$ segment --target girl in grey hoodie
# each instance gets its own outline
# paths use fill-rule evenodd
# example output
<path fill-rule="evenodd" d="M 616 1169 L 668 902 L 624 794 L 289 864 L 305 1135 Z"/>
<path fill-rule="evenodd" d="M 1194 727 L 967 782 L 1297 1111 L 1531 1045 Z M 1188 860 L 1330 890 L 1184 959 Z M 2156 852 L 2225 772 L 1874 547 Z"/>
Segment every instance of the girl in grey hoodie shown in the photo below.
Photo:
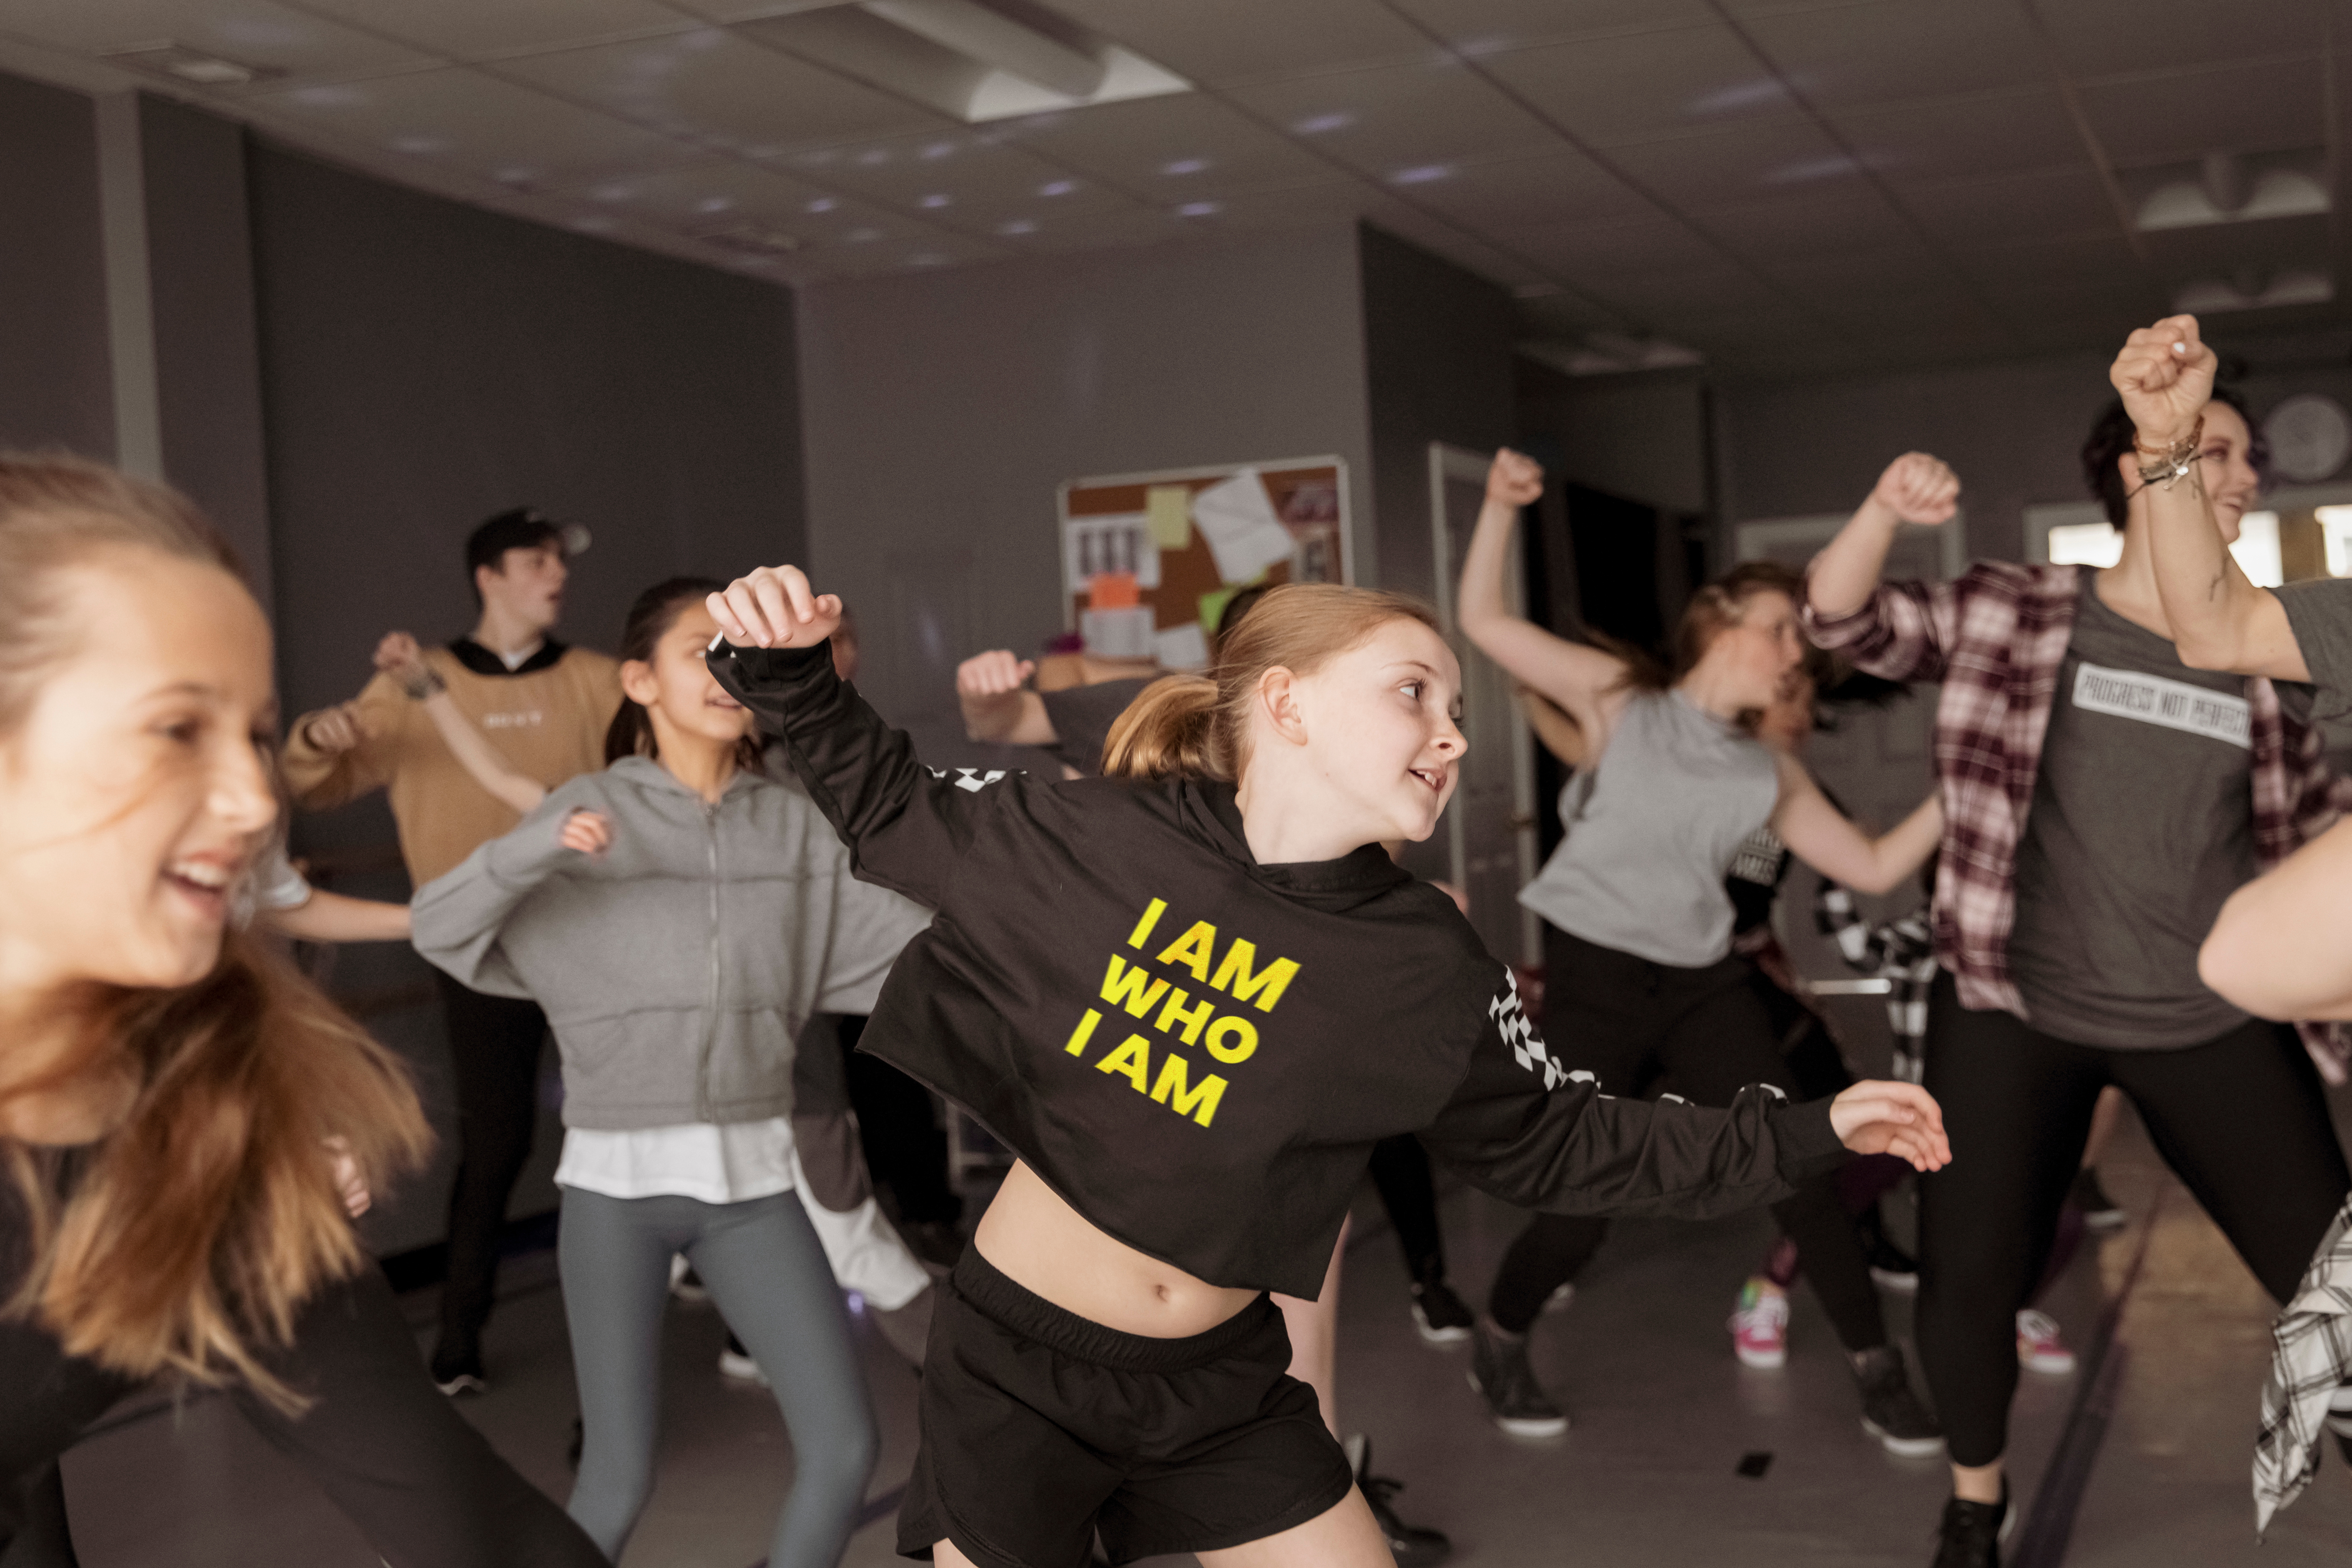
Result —
<path fill-rule="evenodd" d="M 846 851 L 785 768 L 763 755 L 751 716 L 720 689 L 700 657 L 717 628 L 701 600 L 717 584 L 674 578 L 639 597 L 623 633 L 623 704 L 606 745 L 612 766 L 561 785 L 517 826 L 417 893 L 412 910 L 417 950 L 470 987 L 534 999 L 546 1010 L 562 1058 L 567 1135 L 556 1178 L 564 1196 L 558 1251 L 586 1436 L 569 1512 L 616 1560 L 652 1488 L 659 1404 L 659 1333 L 672 1254 L 685 1254 L 772 1385 L 793 1444 L 796 1474 L 768 1555 L 775 1568 L 814 1568 L 837 1562 L 862 1501 L 877 1440 L 839 1291 L 793 1184 L 793 1043 L 811 1012 L 866 1012 L 898 946 L 929 921 L 919 905 L 852 879 Z"/>

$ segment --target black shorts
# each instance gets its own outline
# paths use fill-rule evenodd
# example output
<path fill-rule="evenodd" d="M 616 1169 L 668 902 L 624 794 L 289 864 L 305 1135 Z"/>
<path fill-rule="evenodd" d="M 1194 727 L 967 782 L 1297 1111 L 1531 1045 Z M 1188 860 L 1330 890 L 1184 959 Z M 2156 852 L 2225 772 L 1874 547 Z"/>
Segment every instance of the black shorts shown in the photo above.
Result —
<path fill-rule="evenodd" d="M 1013 1283 L 967 1246 L 935 1306 L 919 1398 L 919 1447 L 898 1522 L 900 1555 L 929 1559 L 937 1542 L 947 1538 L 982 1568 L 1083 1568 L 1097 1529 L 1113 1563 L 1238 1546 L 1309 1521 L 1343 1500 L 1354 1482 L 1342 1449 L 1322 1423 L 1313 1390 L 1286 1373 L 1292 1352 L 1280 1310 L 1264 1295 L 1233 1318 L 1199 1335 L 1169 1341 L 1118 1332 L 1066 1311 Z"/>

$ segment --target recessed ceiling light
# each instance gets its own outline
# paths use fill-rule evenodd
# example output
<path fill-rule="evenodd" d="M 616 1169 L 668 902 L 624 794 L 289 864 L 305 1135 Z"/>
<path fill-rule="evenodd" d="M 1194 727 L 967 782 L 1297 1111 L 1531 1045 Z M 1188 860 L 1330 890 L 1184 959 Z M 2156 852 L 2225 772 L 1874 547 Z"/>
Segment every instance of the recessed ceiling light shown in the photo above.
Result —
<path fill-rule="evenodd" d="M 939 209 L 951 205 L 952 199 L 950 195 L 943 194 L 933 194 L 921 196 L 919 205 L 925 209 Z"/>
<path fill-rule="evenodd" d="M 1452 166 L 1444 164 L 1433 164 L 1412 167 L 1397 172 L 1391 176 L 1393 184 L 1415 184 L 1442 180 L 1450 177 L 1454 172 Z"/>
<path fill-rule="evenodd" d="M 1014 219 L 1001 225 L 997 230 L 999 234 L 1010 237 L 1024 236 L 1036 232 L 1037 226 L 1034 221 L 1024 219 Z"/>
<path fill-rule="evenodd" d="M 1050 182 L 1039 187 L 1038 193 L 1041 196 L 1056 197 L 1072 193 L 1077 188 L 1076 181 L 1062 179 Z"/>
<path fill-rule="evenodd" d="M 1210 161 L 1204 158 L 1193 157 L 1170 162 L 1162 166 L 1161 173 L 1166 175 L 1173 176 L 1185 175 L 1199 173 L 1210 167 Z"/>
<path fill-rule="evenodd" d="M 808 202 L 805 211 L 814 214 L 827 213 L 835 210 L 840 205 L 838 199 L 831 196 L 823 196 Z"/>
<path fill-rule="evenodd" d="M 1198 217 L 1214 216 L 1223 210 L 1220 203 L 1208 201 L 1184 204 L 1176 209 L 1179 216 L 1189 217 Z"/>
<path fill-rule="evenodd" d="M 887 149 L 877 148 L 866 151 L 859 154 L 856 161 L 861 165 L 869 166 L 876 166 L 887 163 L 891 155 Z"/>
<path fill-rule="evenodd" d="M 1292 127 L 1295 132 L 1307 135 L 1321 134 L 1345 128 L 1355 123 L 1356 117 L 1352 112 L 1338 111 L 1314 116 L 1297 122 Z"/>
<path fill-rule="evenodd" d="M 241 86 L 286 74 L 282 68 L 251 64 L 192 48 L 166 40 L 104 52 L 101 58 L 123 66 L 169 77 L 185 83 L 208 87 Z"/>
<path fill-rule="evenodd" d="M 706 197 L 696 205 L 696 210 L 700 213 L 714 214 L 728 211 L 735 205 L 733 199 L 723 195 Z"/>
<path fill-rule="evenodd" d="M 943 142 L 928 145 L 921 150 L 919 156 L 925 160 L 936 160 L 951 155 L 956 150 L 955 143 Z"/>
<path fill-rule="evenodd" d="M 869 227 L 853 230 L 844 237 L 846 243 L 867 243 L 882 238 L 881 231 Z"/>
<path fill-rule="evenodd" d="M 427 134 L 405 134 L 392 139 L 387 144 L 394 150 L 414 155 L 428 155 L 448 151 L 453 144 L 446 139 Z"/>
<path fill-rule="evenodd" d="M 1771 171 L 1764 176 L 1765 184 L 1802 184 L 1859 174 L 1864 168 L 1862 161 L 1851 155 L 1840 153 L 1790 163 Z"/>

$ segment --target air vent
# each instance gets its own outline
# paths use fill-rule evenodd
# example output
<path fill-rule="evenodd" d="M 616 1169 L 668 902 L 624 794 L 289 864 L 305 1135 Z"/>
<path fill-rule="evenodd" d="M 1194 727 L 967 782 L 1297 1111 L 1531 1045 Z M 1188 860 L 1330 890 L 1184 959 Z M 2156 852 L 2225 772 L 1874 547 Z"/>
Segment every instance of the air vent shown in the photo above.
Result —
<path fill-rule="evenodd" d="M 111 63 L 166 78 L 181 83 L 216 88 L 242 86 L 285 76 L 279 68 L 254 65 L 190 48 L 171 41 L 161 41 L 106 52 L 102 57 Z"/>
<path fill-rule="evenodd" d="M 2198 163 L 2135 170 L 2123 176 L 2134 202 L 2137 226 L 2144 233 L 2250 223 L 2327 214 L 2333 207 L 2326 175 L 2326 157 L 2322 148 L 2255 155 L 2214 153 Z"/>
<path fill-rule="evenodd" d="M 2325 271 L 2311 268 L 2286 268 L 2272 275 L 2249 272 L 2227 278 L 2194 279 L 2176 290 L 2173 306 L 2178 311 L 2200 315 L 2326 303 L 2334 298 L 2333 282 Z"/>

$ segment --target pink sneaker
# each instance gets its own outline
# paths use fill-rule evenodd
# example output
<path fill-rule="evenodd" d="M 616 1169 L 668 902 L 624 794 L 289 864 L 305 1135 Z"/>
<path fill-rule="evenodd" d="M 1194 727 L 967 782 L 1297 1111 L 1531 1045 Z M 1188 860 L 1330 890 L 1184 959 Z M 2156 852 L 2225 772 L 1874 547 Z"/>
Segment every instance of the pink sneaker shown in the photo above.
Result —
<path fill-rule="evenodd" d="M 2016 1317 L 2016 1341 L 2020 1365 L 2033 1372 L 2061 1375 L 2074 1372 L 2078 1362 L 2074 1352 L 2063 1344 L 2058 1322 L 2044 1313 L 2029 1309 L 2019 1311 Z"/>
<path fill-rule="evenodd" d="M 1786 1364 L 1786 1330 L 1790 1310 L 1785 1290 L 1764 1277 L 1751 1277 L 1744 1285 L 1738 1299 L 1738 1307 L 1729 1321 L 1736 1355 L 1743 1364 L 1761 1369 L 1780 1369 Z"/>

